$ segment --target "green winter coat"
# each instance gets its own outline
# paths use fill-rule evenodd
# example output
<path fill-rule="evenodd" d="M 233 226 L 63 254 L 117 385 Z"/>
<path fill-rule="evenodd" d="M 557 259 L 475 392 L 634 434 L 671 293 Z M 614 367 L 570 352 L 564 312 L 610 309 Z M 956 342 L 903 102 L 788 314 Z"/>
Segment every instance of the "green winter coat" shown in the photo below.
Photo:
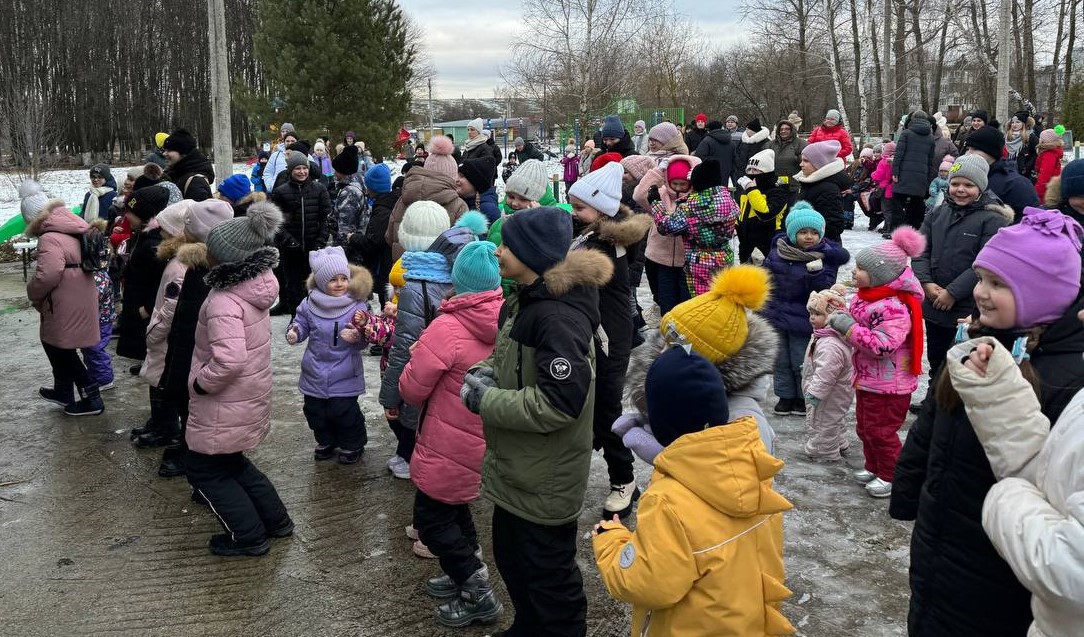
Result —
<path fill-rule="evenodd" d="M 482 474 L 482 495 L 506 511 L 537 524 L 556 526 L 575 521 L 580 512 L 587 484 L 592 454 L 595 367 L 593 339 L 600 322 L 598 289 L 614 274 L 611 260 L 596 250 L 577 250 L 549 270 L 535 283 L 524 287 L 503 305 L 500 320 L 500 329 L 493 355 L 475 367 L 492 367 L 498 387 L 484 392 L 480 408 L 486 445 Z"/>

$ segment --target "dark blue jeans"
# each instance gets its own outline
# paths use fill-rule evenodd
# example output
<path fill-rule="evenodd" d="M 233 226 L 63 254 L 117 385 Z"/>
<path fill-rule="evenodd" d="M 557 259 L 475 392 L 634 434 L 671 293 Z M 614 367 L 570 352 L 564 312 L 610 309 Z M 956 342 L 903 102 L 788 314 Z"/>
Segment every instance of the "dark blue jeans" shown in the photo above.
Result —
<path fill-rule="evenodd" d="M 690 298 L 689 290 L 687 285 L 683 268 L 666 266 L 657 264 L 658 279 L 657 284 L 658 302 L 661 315 L 665 315 L 678 304 Z"/>

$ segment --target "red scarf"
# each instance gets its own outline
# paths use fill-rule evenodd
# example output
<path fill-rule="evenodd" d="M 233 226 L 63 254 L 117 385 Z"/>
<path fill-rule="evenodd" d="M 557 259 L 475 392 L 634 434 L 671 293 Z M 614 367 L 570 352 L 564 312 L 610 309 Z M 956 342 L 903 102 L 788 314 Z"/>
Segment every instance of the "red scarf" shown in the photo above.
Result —
<path fill-rule="evenodd" d="M 919 377 L 922 373 L 922 360 L 924 340 L 924 332 L 922 308 L 922 300 L 912 294 L 894 289 L 887 286 L 858 288 L 858 296 L 862 301 L 872 302 L 895 296 L 906 305 L 911 316 L 911 338 L 912 354 L 909 371 Z"/>

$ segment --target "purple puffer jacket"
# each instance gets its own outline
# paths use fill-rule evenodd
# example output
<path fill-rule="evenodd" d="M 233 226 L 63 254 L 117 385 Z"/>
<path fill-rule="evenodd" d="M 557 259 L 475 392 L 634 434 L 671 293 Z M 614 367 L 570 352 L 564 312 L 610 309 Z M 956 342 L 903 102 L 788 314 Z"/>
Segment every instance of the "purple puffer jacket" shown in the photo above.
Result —
<path fill-rule="evenodd" d="M 855 388 L 875 393 L 899 395 L 914 393 L 919 379 L 909 370 L 912 353 L 911 341 L 912 319 L 908 308 L 900 299 L 893 296 L 870 302 L 865 301 L 856 296 L 851 302 L 850 313 L 856 321 L 846 335 L 846 340 L 854 348 Z M 921 301 L 924 296 L 921 285 L 910 267 L 906 267 L 900 277 L 886 285 L 890 288 L 913 295 Z"/>
<path fill-rule="evenodd" d="M 840 422 L 849 410 L 854 398 L 853 380 L 854 376 L 852 349 L 834 329 L 826 328 L 813 330 L 813 336 L 807 349 L 802 370 L 803 379 L 802 384 L 803 393 L 812 395 L 822 402 L 813 409 L 811 417 L 807 419 L 811 428 L 822 429 Z"/>
<path fill-rule="evenodd" d="M 465 374 L 470 368 L 491 355 L 496 340 L 498 316 L 503 303 L 502 290 L 458 295 L 442 302 L 439 315 L 422 333 L 415 349 L 400 378 L 399 387 L 401 396 L 408 405 L 424 406 L 424 420 L 419 426 L 415 451 L 411 459 L 411 477 L 417 488 L 430 497 L 448 504 L 461 504 L 478 499 L 481 478 L 481 468 L 485 447 L 481 417 L 467 410 L 459 396 Z"/>
<path fill-rule="evenodd" d="M 271 270 L 278 262 L 278 251 L 273 248 L 263 248 L 242 261 L 219 264 L 211 269 L 205 278 L 211 289 L 200 310 L 189 381 L 191 400 L 185 441 L 192 451 L 212 455 L 222 455 L 252 450 L 265 438 L 270 428 L 272 382 L 270 309 L 278 294 L 279 286 Z"/>
<path fill-rule="evenodd" d="M 356 311 L 369 311 L 366 304 L 349 295 L 334 297 L 314 288 L 297 309 L 296 317 L 290 327 L 296 327 L 299 343 L 308 339 L 308 345 L 303 356 L 299 388 L 304 395 L 318 398 L 357 397 L 365 392 L 362 357 L 361 350 L 369 345 L 362 338 L 355 345 L 341 339 L 340 332 L 349 325 Z"/>

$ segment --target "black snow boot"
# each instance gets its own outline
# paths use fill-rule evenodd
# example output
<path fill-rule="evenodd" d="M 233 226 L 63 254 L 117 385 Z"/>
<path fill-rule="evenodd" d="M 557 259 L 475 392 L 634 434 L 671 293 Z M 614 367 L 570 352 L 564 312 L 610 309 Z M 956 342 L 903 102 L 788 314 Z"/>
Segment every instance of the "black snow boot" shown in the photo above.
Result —
<path fill-rule="evenodd" d="M 75 395 L 70 386 L 67 392 L 53 388 L 39 387 L 39 394 L 44 400 L 51 402 L 60 406 L 65 407 L 75 401 Z"/>
<path fill-rule="evenodd" d="M 483 566 L 464 582 L 457 598 L 448 603 L 440 605 L 437 610 L 438 624 L 449 627 L 464 627 L 473 623 L 490 624 L 498 620 L 503 612 L 503 606 L 495 594 L 489 581 L 487 569 Z"/>
<path fill-rule="evenodd" d="M 178 444 L 166 447 L 163 451 L 162 459 L 158 469 L 158 475 L 162 477 L 178 477 L 186 475 L 185 461 L 187 450 L 184 444 Z"/>
<path fill-rule="evenodd" d="M 270 542 L 266 537 L 259 541 L 251 544 L 241 544 L 232 539 L 229 534 L 223 533 L 214 535 L 209 542 L 209 548 L 213 554 L 223 556 L 258 556 L 266 554 L 270 548 Z"/>
<path fill-rule="evenodd" d="M 130 429 L 130 440 L 133 440 L 138 437 L 153 430 L 154 425 L 152 420 L 149 418 L 141 425 Z"/>
<path fill-rule="evenodd" d="M 138 448 L 150 448 L 179 445 L 180 441 L 180 422 L 175 419 L 171 422 L 161 424 L 154 422 L 152 417 L 151 427 L 147 431 L 140 435 L 136 436 L 132 439 L 133 444 Z"/>
<path fill-rule="evenodd" d="M 100 395 L 98 385 L 92 384 L 84 388 L 80 392 L 82 398 L 66 406 L 64 410 L 65 415 L 74 416 L 92 416 L 101 414 L 104 411 L 105 407 Z"/>

